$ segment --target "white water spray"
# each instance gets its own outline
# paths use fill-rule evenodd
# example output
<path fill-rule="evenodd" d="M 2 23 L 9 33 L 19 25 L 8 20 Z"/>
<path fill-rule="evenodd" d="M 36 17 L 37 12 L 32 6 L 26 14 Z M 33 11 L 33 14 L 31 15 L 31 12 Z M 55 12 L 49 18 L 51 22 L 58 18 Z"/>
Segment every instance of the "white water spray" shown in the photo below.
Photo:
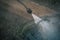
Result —
<path fill-rule="evenodd" d="M 49 21 L 44 21 L 43 19 L 39 17 L 34 14 L 32 14 L 32 15 L 34 19 L 34 21 L 38 26 L 42 26 L 42 30 L 46 32 L 47 30 L 50 31 L 54 28 L 53 27 L 52 23 L 48 22 Z"/>
<path fill-rule="evenodd" d="M 39 25 L 39 29 L 38 29 L 41 33 L 44 39 L 45 39 L 45 37 L 48 37 L 50 35 L 55 35 L 53 34 L 55 30 L 54 26 L 51 22 L 45 21 L 41 18 L 37 16 L 34 14 L 32 14 L 32 15 L 34 19 L 34 21 L 37 25 L 38 27 Z M 40 31 L 40 29 L 41 29 L 41 30 Z M 45 36 L 45 35 L 46 35 L 47 36 Z"/>
<path fill-rule="evenodd" d="M 39 17 L 33 14 L 32 15 L 34 19 L 34 22 L 38 25 L 36 26 L 41 26 L 39 27 L 40 29 L 42 25 L 42 29 L 44 32 L 47 28 L 49 30 L 48 26 L 50 25 L 47 23 L 48 22 L 41 20 L 43 19 Z"/>

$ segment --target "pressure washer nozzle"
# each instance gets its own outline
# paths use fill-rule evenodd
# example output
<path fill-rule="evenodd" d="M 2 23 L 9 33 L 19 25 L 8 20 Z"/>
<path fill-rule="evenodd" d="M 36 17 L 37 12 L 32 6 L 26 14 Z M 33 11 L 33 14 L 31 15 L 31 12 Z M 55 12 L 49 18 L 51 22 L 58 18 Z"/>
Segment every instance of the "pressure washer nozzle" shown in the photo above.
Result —
<path fill-rule="evenodd" d="M 29 8 L 27 8 L 27 12 L 30 14 L 32 14 L 32 10 Z"/>

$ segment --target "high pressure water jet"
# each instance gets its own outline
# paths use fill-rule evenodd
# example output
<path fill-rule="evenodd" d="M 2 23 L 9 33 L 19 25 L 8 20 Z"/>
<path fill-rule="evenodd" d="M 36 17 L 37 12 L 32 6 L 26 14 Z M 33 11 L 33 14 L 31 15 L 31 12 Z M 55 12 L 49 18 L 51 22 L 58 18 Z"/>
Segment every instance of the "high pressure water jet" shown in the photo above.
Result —
<path fill-rule="evenodd" d="M 29 14 L 31 14 L 32 14 L 32 15 L 34 19 L 34 22 L 40 26 L 40 25 L 44 28 L 48 29 L 50 28 L 46 27 L 50 25 L 45 21 L 41 20 L 43 19 L 39 17 L 34 14 L 33 15 L 32 12 L 32 10 L 25 5 L 21 0 L 18 0 L 18 2 L 22 4 L 26 9 Z M 44 31 L 44 30 L 43 29 L 43 31 Z"/>

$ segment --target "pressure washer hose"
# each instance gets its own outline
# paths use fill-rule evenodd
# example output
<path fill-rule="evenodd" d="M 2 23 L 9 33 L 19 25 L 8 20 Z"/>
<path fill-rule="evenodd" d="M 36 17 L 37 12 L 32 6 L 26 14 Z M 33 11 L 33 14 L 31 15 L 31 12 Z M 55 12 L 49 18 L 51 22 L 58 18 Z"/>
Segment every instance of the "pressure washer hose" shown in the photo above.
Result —
<path fill-rule="evenodd" d="M 26 9 L 29 14 L 32 14 L 32 10 L 25 5 L 21 0 L 16 0 L 23 5 Z"/>

